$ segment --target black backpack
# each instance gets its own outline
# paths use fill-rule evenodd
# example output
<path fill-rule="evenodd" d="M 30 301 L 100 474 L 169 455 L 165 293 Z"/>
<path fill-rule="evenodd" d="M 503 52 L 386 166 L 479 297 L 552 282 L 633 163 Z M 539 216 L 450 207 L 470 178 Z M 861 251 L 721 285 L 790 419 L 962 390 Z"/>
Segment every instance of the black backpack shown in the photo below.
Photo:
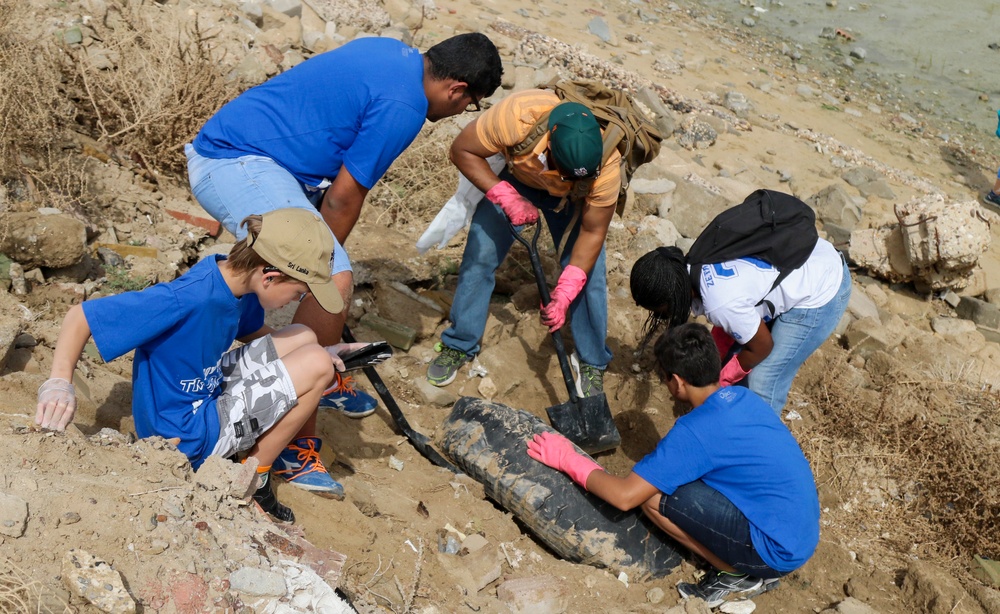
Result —
<path fill-rule="evenodd" d="M 743 202 L 724 211 L 714 218 L 694 242 L 687 255 L 687 261 L 690 266 L 690 279 L 696 295 L 699 291 L 702 266 L 750 256 L 764 260 L 779 270 L 779 275 L 766 295 L 779 285 L 792 271 L 804 264 L 813 250 L 819 238 L 815 223 L 815 213 L 809 205 L 794 196 L 777 191 L 761 189 L 749 195 Z"/>

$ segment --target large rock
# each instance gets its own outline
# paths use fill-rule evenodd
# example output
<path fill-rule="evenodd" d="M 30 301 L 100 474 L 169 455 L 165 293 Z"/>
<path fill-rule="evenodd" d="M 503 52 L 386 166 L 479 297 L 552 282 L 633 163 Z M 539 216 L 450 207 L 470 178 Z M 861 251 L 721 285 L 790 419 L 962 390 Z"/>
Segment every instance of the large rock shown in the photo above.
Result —
<path fill-rule="evenodd" d="M 23 332 L 24 324 L 23 318 L 27 315 L 26 311 L 15 297 L 0 288 L 0 372 L 5 369 L 12 353 L 15 348 L 15 342 L 18 336 Z"/>
<path fill-rule="evenodd" d="M 852 231 L 861 218 L 862 213 L 860 208 L 854 200 L 842 186 L 835 184 L 821 190 L 806 201 L 816 212 L 817 216 L 821 221 L 833 223 L 838 227 Z"/>
<path fill-rule="evenodd" d="M 416 330 L 418 339 L 426 338 L 434 334 L 438 325 L 446 316 L 444 310 L 435 302 L 419 295 L 404 284 L 390 281 L 384 283 L 379 281 L 375 285 L 375 302 L 380 316 L 405 325 Z"/>
<path fill-rule="evenodd" d="M 80 221 L 62 214 L 43 215 L 35 212 L 14 212 L 6 214 L 7 220 L 6 232 L 0 238 L 0 251 L 21 264 L 26 270 L 37 267 L 62 268 L 75 264 L 83 258 L 86 250 L 86 226 Z"/>
<path fill-rule="evenodd" d="M 901 587 L 902 591 L 917 610 L 930 614 L 951 614 L 968 613 L 981 611 L 969 595 L 955 578 L 942 569 L 930 563 L 921 561 L 912 561 L 907 568 Z"/>
<path fill-rule="evenodd" d="M 946 203 L 940 194 L 915 198 L 895 208 L 904 236 L 906 249 L 912 266 L 917 269 L 936 269 L 940 271 L 966 271 L 972 268 L 990 245 L 990 226 L 979 204 L 975 201 Z"/>
<path fill-rule="evenodd" d="M 0 492 L 0 534 L 17 538 L 22 536 L 25 530 L 28 516 L 28 509 L 27 502 L 21 498 L 15 495 Z"/>
<path fill-rule="evenodd" d="M 714 217 L 729 206 L 730 202 L 719 189 L 693 173 L 684 176 L 668 174 L 669 178 L 676 183 L 676 188 L 673 193 L 672 202 L 669 218 L 679 232 L 685 237 L 693 238 L 697 237 Z"/>

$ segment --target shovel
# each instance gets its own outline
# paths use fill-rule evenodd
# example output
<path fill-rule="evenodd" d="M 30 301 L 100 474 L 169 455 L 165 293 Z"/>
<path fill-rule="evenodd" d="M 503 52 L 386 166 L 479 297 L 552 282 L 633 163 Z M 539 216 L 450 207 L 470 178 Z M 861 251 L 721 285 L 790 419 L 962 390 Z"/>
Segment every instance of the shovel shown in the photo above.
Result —
<path fill-rule="evenodd" d="M 621 439 L 611 414 L 606 397 L 603 393 L 582 398 L 578 394 L 567 356 L 560 329 L 551 333 L 565 384 L 570 397 L 570 401 L 547 408 L 546 412 L 552 427 L 564 435 L 587 453 L 593 454 L 614 449 L 620 444 Z M 540 232 L 540 222 L 536 223 L 534 233 L 530 243 L 522 237 L 515 227 L 508 221 L 510 229 L 515 239 L 527 249 L 536 281 L 542 304 L 547 305 L 550 301 L 550 294 L 538 255 L 537 244 Z"/>
<path fill-rule="evenodd" d="M 459 470 L 431 446 L 427 436 L 412 429 L 403 413 L 373 366 L 367 366 L 362 369 L 388 410 L 395 423 L 415 448 L 424 456 L 434 464 L 457 474 Z M 357 341 L 345 323 L 342 334 L 343 340 L 349 344 Z"/>

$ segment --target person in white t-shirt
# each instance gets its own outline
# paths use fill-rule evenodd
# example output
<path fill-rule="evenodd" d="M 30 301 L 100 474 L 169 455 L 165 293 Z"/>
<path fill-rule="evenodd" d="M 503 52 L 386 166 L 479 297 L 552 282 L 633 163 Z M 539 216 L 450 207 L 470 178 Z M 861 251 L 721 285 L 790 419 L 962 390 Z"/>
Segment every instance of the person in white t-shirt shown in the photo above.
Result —
<path fill-rule="evenodd" d="M 651 311 L 646 324 L 646 339 L 662 325 L 675 326 L 686 322 L 690 314 L 704 315 L 713 326 L 712 333 L 724 363 L 720 380 L 723 386 L 743 382 L 766 401 L 779 415 L 786 402 L 792 381 L 803 363 L 833 332 L 846 309 L 851 290 L 850 274 L 841 256 L 829 242 L 820 238 L 804 265 L 794 270 L 777 286 L 778 269 L 760 259 L 745 257 L 720 263 L 703 265 L 697 290 L 693 289 L 688 265 L 682 251 L 675 247 L 660 247 L 644 255 L 633 266 L 630 278 L 632 296 L 637 305 Z"/>

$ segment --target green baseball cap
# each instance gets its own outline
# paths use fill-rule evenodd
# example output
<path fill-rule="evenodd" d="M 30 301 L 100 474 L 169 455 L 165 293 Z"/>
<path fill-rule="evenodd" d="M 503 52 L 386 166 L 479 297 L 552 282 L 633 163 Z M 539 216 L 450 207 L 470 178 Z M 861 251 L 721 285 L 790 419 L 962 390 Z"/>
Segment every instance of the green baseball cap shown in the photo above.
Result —
<path fill-rule="evenodd" d="M 555 162 L 561 171 L 570 177 L 579 179 L 595 176 L 600 169 L 603 149 L 600 127 L 592 111 L 584 105 L 576 102 L 564 102 L 554 107 L 549 114 L 550 148 Z"/>

